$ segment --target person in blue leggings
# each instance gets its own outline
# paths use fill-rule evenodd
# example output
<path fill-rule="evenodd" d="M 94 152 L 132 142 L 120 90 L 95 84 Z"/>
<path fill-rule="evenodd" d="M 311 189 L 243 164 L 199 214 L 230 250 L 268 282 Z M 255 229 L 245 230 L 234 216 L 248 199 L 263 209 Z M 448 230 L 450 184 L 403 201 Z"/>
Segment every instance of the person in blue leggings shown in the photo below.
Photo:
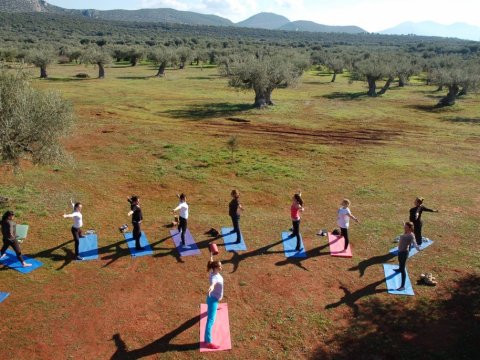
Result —
<path fill-rule="evenodd" d="M 222 265 L 220 261 L 213 261 L 213 257 L 211 257 L 207 265 L 207 270 L 209 273 L 210 286 L 208 290 L 207 299 L 208 310 L 207 311 L 207 319 L 205 332 L 205 336 L 204 340 L 207 348 L 212 349 L 218 349 L 221 347 L 213 343 L 212 336 L 212 332 L 213 326 L 215 322 L 219 301 L 221 301 L 223 297 L 223 278 L 220 273 L 222 269 Z"/>

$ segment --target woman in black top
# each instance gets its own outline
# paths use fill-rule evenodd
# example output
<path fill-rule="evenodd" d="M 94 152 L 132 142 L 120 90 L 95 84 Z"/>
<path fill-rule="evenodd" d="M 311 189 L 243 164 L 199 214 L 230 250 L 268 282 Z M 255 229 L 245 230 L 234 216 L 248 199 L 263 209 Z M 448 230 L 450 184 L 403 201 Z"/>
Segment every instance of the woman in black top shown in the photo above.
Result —
<path fill-rule="evenodd" d="M 141 224 L 143 220 L 143 216 L 142 211 L 139 204 L 140 201 L 138 196 L 133 196 L 127 199 L 131 206 L 131 210 L 128 214 L 128 216 L 132 216 L 132 222 L 133 228 L 132 235 L 135 240 L 135 244 L 136 250 L 143 250 L 140 244 L 141 232 Z"/>
<path fill-rule="evenodd" d="M 418 197 L 415 201 L 415 207 L 410 209 L 410 214 L 409 219 L 414 225 L 414 231 L 416 242 L 419 246 L 422 244 L 422 229 L 423 223 L 421 219 L 422 212 L 434 212 L 438 213 L 438 210 L 433 210 L 428 208 L 423 205 L 424 199 L 423 197 Z"/>
<path fill-rule="evenodd" d="M 2 216 L 1 223 L 1 229 L 2 233 L 3 245 L 0 252 L 0 259 L 6 258 L 6 250 L 11 246 L 14 250 L 18 259 L 23 267 L 31 267 L 33 264 L 26 263 L 21 253 L 20 247 L 18 241 L 16 237 L 16 224 L 14 220 L 15 215 L 13 211 L 8 211 Z"/>
<path fill-rule="evenodd" d="M 238 190 L 232 190 L 231 195 L 232 199 L 230 203 L 229 204 L 229 216 L 231 217 L 234 230 L 235 233 L 236 231 L 237 238 L 236 243 L 240 243 L 241 241 L 241 235 L 239 223 L 240 217 L 240 213 L 243 209 L 242 205 L 239 202 L 239 198 L 240 194 Z"/>

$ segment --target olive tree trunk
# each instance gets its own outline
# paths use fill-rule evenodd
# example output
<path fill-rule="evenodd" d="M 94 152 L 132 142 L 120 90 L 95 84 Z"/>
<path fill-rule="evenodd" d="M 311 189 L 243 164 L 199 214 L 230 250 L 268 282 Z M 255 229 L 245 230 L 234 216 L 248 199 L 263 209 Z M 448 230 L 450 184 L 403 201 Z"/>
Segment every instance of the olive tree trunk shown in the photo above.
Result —
<path fill-rule="evenodd" d="M 400 74 L 399 79 L 398 86 L 400 87 L 404 87 L 406 84 L 407 80 L 405 76 L 401 75 Z"/>
<path fill-rule="evenodd" d="M 450 85 L 448 86 L 449 90 L 448 94 L 439 101 L 438 105 L 439 107 L 448 106 L 452 106 L 456 103 L 457 95 L 459 92 L 459 86 L 455 84 L 456 85 Z"/>
<path fill-rule="evenodd" d="M 99 69 L 99 73 L 98 78 L 100 79 L 104 79 L 105 77 L 105 69 L 103 64 L 97 64 L 97 65 Z"/>
<path fill-rule="evenodd" d="M 264 108 L 268 106 L 274 105 L 274 104 L 271 99 L 272 90 L 257 89 L 256 91 L 255 89 L 255 102 L 253 106 L 257 108 Z"/>
<path fill-rule="evenodd" d="M 332 80 L 331 81 L 332 83 L 335 82 L 337 74 L 336 70 L 335 72 L 334 70 Z"/>
<path fill-rule="evenodd" d="M 158 70 L 157 75 L 156 73 L 156 77 L 163 77 L 165 73 L 165 71 L 166 65 L 164 64 L 160 64 Z"/>
<path fill-rule="evenodd" d="M 373 77 L 368 76 L 367 79 L 368 87 L 369 89 L 367 95 L 373 97 L 377 96 L 376 89 L 376 79 Z"/>
<path fill-rule="evenodd" d="M 47 68 L 46 66 L 41 66 L 40 69 L 40 78 L 45 79 L 49 78 L 48 77 Z"/>
<path fill-rule="evenodd" d="M 386 93 L 386 92 L 389 88 L 394 79 L 393 77 L 389 77 L 387 81 L 383 87 L 378 93 L 378 95 L 382 95 Z"/>

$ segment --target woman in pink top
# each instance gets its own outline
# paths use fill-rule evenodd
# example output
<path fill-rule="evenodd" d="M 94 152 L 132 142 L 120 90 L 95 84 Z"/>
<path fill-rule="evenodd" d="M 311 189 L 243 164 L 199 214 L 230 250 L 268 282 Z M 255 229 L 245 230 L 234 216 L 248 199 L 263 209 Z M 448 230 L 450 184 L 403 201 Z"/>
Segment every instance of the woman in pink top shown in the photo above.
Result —
<path fill-rule="evenodd" d="M 303 200 L 301 197 L 301 193 L 298 193 L 293 196 L 291 208 L 291 216 L 293 228 L 292 236 L 296 236 L 297 240 L 296 251 L 301 251 L 300 226 L 301 217 L 300 214 L 304 211 L 303 204 Z"/>

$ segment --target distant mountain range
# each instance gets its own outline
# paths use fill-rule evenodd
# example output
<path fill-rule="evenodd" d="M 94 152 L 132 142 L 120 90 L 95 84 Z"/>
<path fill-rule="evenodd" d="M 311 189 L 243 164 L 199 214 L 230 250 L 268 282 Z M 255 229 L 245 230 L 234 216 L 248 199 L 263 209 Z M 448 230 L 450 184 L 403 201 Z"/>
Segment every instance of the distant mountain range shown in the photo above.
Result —
<path fill-rule="evenodd" d="M 311 21 L 291 21 L 286 17 L 272 13 L 260 13 L 238 23 L 234 23 L 226 18 L 214 15 L 208 15 L 186 11 L 180 11 L 166 8 L 156 9 L 126 10 L 107 10 L 103 11 L 91 9 L 79 10 L 63 8 L 48 4 L 46 0 L 0 0 L 0 12 L 41 12 L 72 15 L 109 20 L 147 22 L 176 23 L 189 25 L 234 26 L 274 30 L 295 31 L 322 32 L 365 33 L 365 29 L 355 26 L 332 26 L 319 24 Z M 407 22 L 380 32 L 381 34 L 412 35 L 451 37 L 480 41 L 480 27 L 459 23 L 451 25 L 443 25 L 432 22 L 423 22 L 419 23 Z"/>
<path fill-rule="evenodd" d="M 418 35 L 431 36 L 450 37 L 480 41 L 480 27 L 478 27 L 462 23 L 457 23 L 450 25 L 444 25 L 433 22 L 421 22 L 417 23 L 409 22 L 405 22 L 395 27 L 379 32 L 383 34 L 408 35 L 413 34 Z"/>

